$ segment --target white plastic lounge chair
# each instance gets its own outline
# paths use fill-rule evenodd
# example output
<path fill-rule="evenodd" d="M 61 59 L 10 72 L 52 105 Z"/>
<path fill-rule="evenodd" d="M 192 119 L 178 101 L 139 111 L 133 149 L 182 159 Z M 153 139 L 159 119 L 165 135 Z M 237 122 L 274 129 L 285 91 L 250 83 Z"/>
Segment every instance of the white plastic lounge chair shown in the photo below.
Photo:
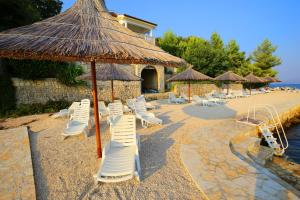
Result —
<path fill-rule="evenodd" d="M 150 103 L 148 102 L 146 102 L 144 95 L 142 95 L 138 97 L 137 96 L 136 101 L 139 102 L 140 101 L 144 103 L 148 111 L 149 110 L 157 108 L 156 107 Z"/>
<path fill-rule="evenodd" d="M 128 108 L 131 109 L 132 113 L 133 112 L 135 111 L 134 104 L 136 101 L 136 99 L 128 99 L 126 100 Z"/>
<path fill-rule="evenodd" d="M 200 98 L 199 96 L 195 95 L 193 97 L 193 102 L 202 106 L 212 106 L 219 105 L 215 103 L 207 100 L 207 99 Z"/>
<path fill-rule="evenodd" d="M 213 97 L 211 94 L 205 94 L 206 99 L 211 102 L 218 104 L 220 104 L 221 105 L 226 103 L 226 101 L 222 99 Z"/>
<path fill-rule="evenodd" d="M 183 93 L 182 95 L 181 93 L 181 97 L 184 99 L 186 100 L 184 101 L 188 101 L 189 99 L 187 95 Z"/>
<path fill-rule="evenodd" d="M 71 117 L 63 134 L 62 134 L 64 137 L 65 138 L 69 136 L 73 136 L 78 135 L 84 133 L 87 137 L 88 132 L 90 117 L 90 100 L 86 99 L 85 99 L 81 101 L 80 106 L 76 109 L 75 109 L 74 113 Z"/>
<path fill-rule="evenodd" d="M 69 116 L 73 114 L 75 109 L 76 109 L 80 106 L 80 102 L 73 102 L 69 108 L 67 109 L 60 110 L 59 112 L 52 115 L 51 117 L 54 118 L 58 118 L 69 117 L 71 117 Z"/>
<path fill-rule="evenodd" d="M 118 116 L 122 116 L 124 114 L 123 110 L 123 106 L 120 102 L 118 103 L 112 103 L 108 104 L 109 115 L 108 119 L 108 123 L 111 123 L 114 119 L 114 118 Z"/>
<path fill-rule="evenodd" d="M 124 115 L 116 117 L 112 124 L 111 129 L 111 140 L 105 147 L 103 151 L 101 163 L 100 168 L 98 172 L 95 176 L 96 183 L 101 182 L 116 182 L 125 181 L 136 177 L 138 181 L 141 171 L 140 165 L 138 143 L 136 135 L 136 118 L 132 115 Z"/>
<path fill-rule="evenodd" d="M 115 100 L 114 103 L 121 103 L 123 107 L 123 111 L 124 113 L 128 113 L 131 112 L 131 108 L 130 110 L 129 107 L 125 105 L 123 105 L 121 100 Z"/>
<path fill-rule="evenodd" d="M 155 117 L 154 113 L 147 112 L 147 110 L 144 103 L 142 102 L 135 102 L 135 110 L 136 118 L 141 120 L 142 127 L 146 128 L 150 126 L 151 125 L 162 125 L 162 120 L 156 117 Z"/>
<path fill-rule="evenodd" d="M 174 93 L 169 93 L 169 97 L 168 101 L 170 104 L 175 103 L 176 104 L 180 104 L 185 102 L 185 99 L 183 98 L 177 98 Z"/>
<path fill-rule="evenodd" d="M 108 109 L 105 104 L 104 101 L 98 101 L 98 105 L 99 115 L 102 117 L 107 117 L 105 116 L 109 115 L 109 113 Z"/>

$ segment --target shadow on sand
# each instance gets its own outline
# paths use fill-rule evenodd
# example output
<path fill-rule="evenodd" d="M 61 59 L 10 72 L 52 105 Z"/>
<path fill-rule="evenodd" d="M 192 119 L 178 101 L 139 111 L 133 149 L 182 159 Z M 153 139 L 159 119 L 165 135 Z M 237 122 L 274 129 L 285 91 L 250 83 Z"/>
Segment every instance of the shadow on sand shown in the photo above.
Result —
<path fill-rule="evenodd" d="M 192 104 L 183 108 L 183 112 L 188 115 L 192 117 L 198 118 L 206 120 L 207 120 L 228 119 L 236 117 L 236 111 L 230 108 L 225 105 L 211 106 L 213 107 L 202 106 L 194 104 Z"/>
<path fill-rule="evenodd" d="M 163 167 L 166 163 L 167 151 L 174 143 L 174 141 L 171 137 L 171 136 L 176 130 L 182 126 L 183 126 L 183 122 L 181 121 L 176 123 L 167 126 L 155 132 L 150 135 L 145 135 L 141 136 L 141 148 L 140 153 L 142 172 L 142 180 L 146 179 Z"/>

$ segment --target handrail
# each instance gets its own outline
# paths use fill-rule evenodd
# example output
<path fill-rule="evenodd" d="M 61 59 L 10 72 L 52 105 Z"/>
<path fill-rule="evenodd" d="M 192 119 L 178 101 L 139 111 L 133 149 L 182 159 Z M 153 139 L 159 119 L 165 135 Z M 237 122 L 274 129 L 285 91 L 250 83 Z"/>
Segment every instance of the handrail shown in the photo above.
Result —
<path fill-rule="evenodd" d="M 278 113 L 276 109 L 273 105 L 267 104 L 257 104 L 251 107 L 249 104 L 248 109 L 247 122 L 249 119 L 251 110 L 253 109 L 253 118 L 256 119 L 256 112 L 258 108 L 261 108 L 265 110 L 269 113 L 270 116 L 277 133 L 279 139 L 282 147 L 284 150 L 288 148 L 289 145 L 288 142 L 285 131 L 282 124 Z M 284 144 L 281 137 L 278 127 L 278 125 L 279 125 L 284 137 L 285 142 L 285 146 Z M 277 120 L 274 119 L 276 118 Z"/>

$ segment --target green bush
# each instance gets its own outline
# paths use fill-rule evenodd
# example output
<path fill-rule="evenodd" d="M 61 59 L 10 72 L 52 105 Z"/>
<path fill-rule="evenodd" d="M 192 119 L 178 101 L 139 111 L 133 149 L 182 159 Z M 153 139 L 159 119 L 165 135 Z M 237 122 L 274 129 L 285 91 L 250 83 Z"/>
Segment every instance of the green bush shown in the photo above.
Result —
<path fill-rule="evenodd" d="M 8 77 L 4 75 L 0 75 L 0 97 L 0 116 L 2 112 L 3 113 L 7 112 L 9 110 L 14 109 L 16 105 L 15 104 L 16 99 L 15 94 L 15 89 L 11 80 L 10 77 Z"/>
<path fill-rule="evenodd" d="M 47 78 L 56 78 L 62 83 L 68 85 L 76 85 L 82 83 L 81 81 L 77 81 L 75 78 L 83 73 L 82 67 L 73 63 L 62 62 L 44 61 L 23 60 L 3 59 L 3 64 L 7 69 L 11 77 L 15 77 L 27 80 L 41 80 Z"/>
<path fill-rule="evenodd" d="M 23 116 L 37 114 L 47 113 L 51 113 L 56 112 L 62 109 L 67 108 L 70 104 L 70 103 L 64 100 L 59 100 L 61 101 L 49 101 L 45 104 L 35 103 L 37 104 L 22 104 L 17 107 L 17 108 L 4 112 L 0 112 L 0 118 L 18 117 Z"/>

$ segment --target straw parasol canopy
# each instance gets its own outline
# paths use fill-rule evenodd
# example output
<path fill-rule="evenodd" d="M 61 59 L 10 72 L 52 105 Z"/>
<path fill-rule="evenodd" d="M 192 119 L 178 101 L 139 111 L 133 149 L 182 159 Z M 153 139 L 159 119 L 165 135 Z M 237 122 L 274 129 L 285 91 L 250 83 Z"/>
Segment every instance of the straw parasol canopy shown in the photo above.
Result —
<path fill-rule="evenodd" d="M 225 72 L 225 73 L 220 75 L 215 78 L 214 79 L 214 80 L 219 81 L 224 81 L 239 82 L 247 81 L 246 79 L 236 74 L 231 71 L 227 71 L 229 72 Z"/>
<path fill-rule="evenodd" d="M 229 72 L 225 72 L 225 73 L 220 75 L 215 78 L 213 79 L 217 81 L 228 82 L 242 82 L 247 81 L 246 79 L 236 74 L 231 71 L 227 71 Z M 229 86 L 227 83 L 227 95 L 229 92 Z"/>
<path fill-rule="evenodd" d="M 99 81 L 111 81 L 111 100 L 113 103 L 114 99 L 114 85 L 113 81 L 115 80 L 124 81 L 139 81 L 143 80 L 139 77 L 127 71 L 126 71 L 119 66 L 115 64 L 104 64 L 97 68 L 96 75 L 96 80 Z M 90 73 L 88 73 L 77 77 L 76 79 L 81 80 L 92 80 L 92 77 Z"/>
<path fill-rule="evenodd" d="M 175 66 L 185 64 L 184 60 L 171 55 L 165 52 L 158 47 L 147 42 L 144 38 L 121 25 L 118 21 L 107 9 L 104 0 L 78 0 L 73 6 L 64 12 L 55 16 L 30 25 L 4 31 L 0 33 L 0 57 L 31 59 L 53 60 L 66 61 L 84 61 L 88 62 L 93 61 L 104 63 L 137 64 L 158 64 L 166 66 Z"/>
<path fill-rule="evenodd" d="M 252 73 L 251 73 L 244 78 L 246 79 L 249 84 L 250 82 L 250 96 L 252 91 L 251 90 L 251 84 L 254 83 L 264 83 L 264 80 L 256 76 Z"/>
<path fill-rule="evenodd" d="M 99 121 L 95 62 L 108 63 L 135 64 L 157 64 L 165 66 L 178 66 L 186 63 L 185 61 L 169 54 L 165 52 L 158 47 L 149 43 L 137 34 L 124 27 L 109 13 L 103 0 L 77 0 L 73 6 L 64 12 L 48 19 L 29 25 L 0 32 L 0 57 L 20 59 L 52 60 L 63 61 L 76 61 L 91 62 L 91 68 L 93 88 L 94 110 L 97 148 L 97 152 L 99 159 L 101 156 L 101 151 L 100 126 Z"/>
<path fill-rule="evenodd" d="M 256 76 L 252 73 L 248 75 L 244 78 L 246 79 L 248 83 L 262 83 L 265 81 L 260 78 Z"/>
<path fill-rule="evenodd" d="M 214 79 L 210 77 L 195 70 L 191 67 L 186 70 L 176 75 L 168 80 L 167 80 L 168 82 L 183 81 L 201 81 L 212 80 Z"/>
<path fill-rule="evenodd" d="M 275 77 L 272 78 L 277 82 L 282 82 L 282 81 Z"/>
<path fill-rule="evenodd" d="M 270 83 L 277 82 L 277 80 L 269 76 L 267 77 L 263 77 L 264 82 L 266 83 Z"/>
<path fill-rule="evenodd" d="M 195 70 L 191 67 L 186 70 L 176 75 L 168 80 L 166 81 L 171 82 L 184 81 L 188 81 L 188 85 L 189 101 L 190 103 L 190 98 L 191 94 L 190 89 L 190 81 L 203 81 L 212 80 L 214 79 L 210 77 Z"/>

